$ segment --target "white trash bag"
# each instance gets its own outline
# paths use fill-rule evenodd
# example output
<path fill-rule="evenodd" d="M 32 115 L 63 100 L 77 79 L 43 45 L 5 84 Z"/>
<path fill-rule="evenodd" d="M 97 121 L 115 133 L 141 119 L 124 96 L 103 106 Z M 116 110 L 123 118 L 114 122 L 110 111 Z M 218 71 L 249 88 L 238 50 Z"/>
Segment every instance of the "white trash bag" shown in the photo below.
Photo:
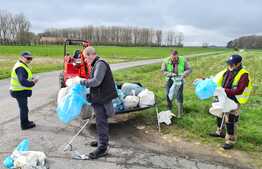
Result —
<path fill-rule="evenodd" d="M 14 168 L 27 169 L 47 169 L 46 156 L 43 152 L 35 151 L 28 151 L 18 152 L 18 151 L 14 153 Z"/>
<path fill-rule="evenodd" d="M 155 96 L 153 92 L 148 90 L 149 89 L 146 89 L 142 91 L 138 94 L 139 100 L 139 107 L 142 108 L 150 106 L 155 105 Z"/>
<path fill-rule="evenodd" d="M 138 106 L 139 102 L 139 97 L 135 96 L 126 96 L 123 102 L 124 102 L 124 107 L 126 110 L 136 108 Z"/>
<path fill-rule="evenodd" d="M 171 100 L 172 101 L 174 97 L 178 97 L 176 96 L 180 93 L 178 93 L 183 84 L 183 78 L 181 77 L 174 77 L 176 78 L 172 78 L 173 83 L 169 90 L 168 96 L 170 101 Z"/>
<path fill-rule="evenodd" d="M 167 124 L 168 126 L 169 124 L 170 126 L 172 117 L 176 117 L 175 116 L 170 110 L 166 111 L 163 111 L 158 114 L 158 121 L 159 123 L 163 123 L 163 122 Z"/>
<path fill-rule="evenodd" d="M 68 87 L 61 88 L 58 93 L 57 98 L 57 105 L 58 105 L 62 102 L 65 97 L 69 92 L 70 87 L 76 84 L 80 83 L 81 79 L 79 76 L 75 76 L 77 77 L 67 79 L 66 82 L 66 86 Z"/>
<path fill-rule="evenodd" d="M 69 87 L 63 87 L 65 88 L 61 88 L 58 93 L 57 98 L 57 105 L 59 105 L 63 100 L 68 93 L 69 91 Z"/>
<path fill-rule="evenodd" d="M 77 77 L 70 78 L 66 80 L 66 86 L 70 87 L 71 86 L 75 84 L 79 84 L 82 78 L 78 77 L 80 76 L 75 76 Z"/>
<path fill-rule="evenodd" d="M 222 117 L 222 114 L 225 113 L 229 112 L 238 108 L 238 106 L 232 99 L 228 98 L 225 92 L 224 88 L 217 88 L 215 91 L 214 96 L 217 100 L 216 101 L 212 103 L 212 107 L 209 110 L 209 112 L 213 115 L 218 117 Z"/>

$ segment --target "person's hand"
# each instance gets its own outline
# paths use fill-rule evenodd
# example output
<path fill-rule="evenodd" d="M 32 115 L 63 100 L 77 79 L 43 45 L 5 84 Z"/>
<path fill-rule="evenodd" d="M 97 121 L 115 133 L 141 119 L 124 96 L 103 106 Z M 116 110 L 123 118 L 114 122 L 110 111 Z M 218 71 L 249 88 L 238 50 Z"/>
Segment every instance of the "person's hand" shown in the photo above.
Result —
<path fill-rule="evenodd" d="M 80 82 L 80 84 L 87 87 L 88 89 L 88 86 L 86 82 L 88 80 L 84 79 L 81 79 Z"/>
<path fill-rule="evenodd" d="M 174 73 L 169 72 L 167 75 L 167 77 L 173 77 L 178 76 Z"/>
<path fill-rule="evenodd" d="M 193 85 L 196 86 L 197 85 L 199 81 L 204 80 L 202 78 L 198 78 L 193 81 Z"/>
<path fill-rule="evenodd" d="M 203 80 L 200 78 L 198 78 L 194 80 L 193 83 L 195 83 L 200 80 Z"/>
<path fill-rule="evenodd" d="M 205 78 L 196 78 L 193 82 L 193 83 L 200 80 L 205 80 Z"/>
<path fill-rule="evenodd" d="M 32 80 L 34 84 L 35 84 L 40 80 L 35 78 Z"/>
<path fill-rule="evenodd" d="M 88 87 L 87 83 L 87 79 L 83 78 L 79 78 L 81 79 L 77 79 L 79 80 L 79 84 L 84 86 L 87 87 Z"/>

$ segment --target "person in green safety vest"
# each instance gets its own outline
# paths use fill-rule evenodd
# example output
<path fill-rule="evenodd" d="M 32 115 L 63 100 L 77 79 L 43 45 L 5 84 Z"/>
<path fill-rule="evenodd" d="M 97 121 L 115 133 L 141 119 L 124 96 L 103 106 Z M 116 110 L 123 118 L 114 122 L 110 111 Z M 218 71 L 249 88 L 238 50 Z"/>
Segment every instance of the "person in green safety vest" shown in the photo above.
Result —
<path fill-rule="evenodd" d="M 220 137 L 225 138 L 225 143 L 223 146 L 224 149 L 232 149 L 236 141 L 236 124 L 239 120 L 240 106 L 241 104 L 245 104 L 248 100 L 252 89 L 251 79 L 250 78 L 249 73 L 242 65 L 242 57 L 237 54 L 232 54 L 227 61 L 228 68 L 223 70 L 216 75 L 215 78 L 218 87 L 224 88 L 227 96 L 238 104 L 238 108 L 229 112 L 224 112 L 225 115 L 223 120 L 221 117 L 217 117 L 217 128 L 216 132 L 209 133 L 210 136 L 215 137 Z M 225 126 L 223 122 L 223 121 L 225 121 Z"/>
<path fill-rule="evenodd" d="M 30 52 L 26 51 L 22 52 L 19 59 L 14 66 L 11 72 L 10 87 L 10 92 L 11 96 L 17 100 L 20 112 L 20 121 L 21 129 L 24 130 L 29 129 L 35 127 L 35 123 L 31 121 L 29 121 L 28 116 L 29 109 L 28 108 L 28 99 L 32 94 L 32 88 L 38 81 L 38 79 L 34 78 L 33 77 L 30 67 L 28 66 L 31 62 L 32 60 L 32 56 Z"/>
<path fill-rule="evenodd" d="M 179 57 L 177 50 L 174 50 L 169 57 L 165 58 L 162 63 L 161 70 L 166 79 L 166 92 L 167 106 L 168 110 L 172 111 L 173 106 L 172 102 L 173 100 L 168 96 L 170 91 L 170 89 L 173 83 L 175 78 L 179 79 L 180 77 L 182 83 L 178 90 L 177 91 L 175 98 L 176 99 L 177 111 L 177 117 L 180 118 L 183 112 L 183 94 L 184 78 L 186 78 L 192 71 L 192 70 L 189 63 L 185 57 L 180 55 Z"/>

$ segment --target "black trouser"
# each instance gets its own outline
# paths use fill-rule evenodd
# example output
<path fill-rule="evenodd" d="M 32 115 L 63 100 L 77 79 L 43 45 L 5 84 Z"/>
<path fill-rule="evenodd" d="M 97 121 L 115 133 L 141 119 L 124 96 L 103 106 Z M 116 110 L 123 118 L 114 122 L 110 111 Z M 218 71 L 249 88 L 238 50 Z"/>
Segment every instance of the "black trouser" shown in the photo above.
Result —
<path fill-rule="evenodd" d="M 16 97 L 16 99 L 18 103 L 20 114 L 20 122 L 21 126 L 23 126 L 29 123 L 28 116 L 29 109 L 28 108 L 28 97 L 26 96 L 18 96 L 20 97 Z"/>
<path fill-rule="evenodd" d="M 112 101 L 107 102 L 109 103 L 103 104 L 94 104 L 92 105 L 96 114 L 96 128 L 97 132 L 98 148 L 101 149 L 105 149 L 108 147 L 109 137 L 109 129 L 108 118 L 114 114 L 114 110 L 113 108 Z"/>
<path fill-rule="evenodd" d="M 227 134 L 232 135 L 236 134 L 235 133 L 235 123 L 237 123 L 239 118 L 240 117 L 232 114 L 229 114 L 228 117 L 228 121 L 223 122 L 226 124 L 224 125 L 223 125 L 222 129 L 224 129 L 224 126 L 226 126 L 226 130 Z M 222 123 L 222 118 L 218 117 L 217 118 L 217 127 L 220 128 Z"/>

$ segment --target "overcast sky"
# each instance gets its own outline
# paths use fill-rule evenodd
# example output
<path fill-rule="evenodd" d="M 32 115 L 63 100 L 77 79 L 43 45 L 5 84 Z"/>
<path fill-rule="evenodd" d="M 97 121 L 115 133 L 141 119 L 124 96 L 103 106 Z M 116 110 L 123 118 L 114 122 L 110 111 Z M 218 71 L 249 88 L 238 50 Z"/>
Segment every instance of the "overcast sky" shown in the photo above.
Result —
<path fill-rule="evenodd" d="M 15 13 L 23 13 L 30 21 L 32 25 L 31 30 L 34 32 L 41 32 L 48 28 L 80 27 L 90 25 L 96 26 L 101 25 L 129 26 L 150 27 L 158 29 L 180 31 L 184 33 L 185 39 L 184 41 L 186 45 L 198 45 L 204 42 L 216 45 L 224 45 L 230 40 L 243 35 L 262 34 L 262 28 L 262 0 L 91 0 L 7 0 L 0 0 L 0 9 Z"/>

